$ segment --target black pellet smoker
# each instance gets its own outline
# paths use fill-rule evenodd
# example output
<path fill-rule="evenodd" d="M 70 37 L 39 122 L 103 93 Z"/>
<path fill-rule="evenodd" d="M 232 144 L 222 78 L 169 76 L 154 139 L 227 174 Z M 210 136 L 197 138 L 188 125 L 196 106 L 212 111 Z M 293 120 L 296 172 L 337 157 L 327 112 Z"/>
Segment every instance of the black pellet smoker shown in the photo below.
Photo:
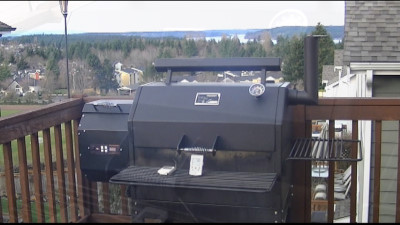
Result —
<path fill-rule="evenodd" d="M 314 35 L 305 38 L 305 91 L 300 91 L 289 88 L 289 83 L 265 83 L 266 71 L 280 71 L 282 61 L 278 58 L 212 58 L 160 59 L 155 60 L 155 69 L 159 72 L 167 72 L 166 82 L 151 83 L 138 87 L 134 100 L 99 100 L 85 104 L 78 131 L 81 168 L 83 173 L 89 180 L 129 185 L 127 195 L 131 198 L 132 222 L 288 222 L 291 204 L 292 189 L 291 180 L 291 161 L 287 160 L 293 141 L 291 132 L 292 114 L 290 105 L 299 104 L 316 104 L 318 100 L 317 64 L 318 40 Z M 262 83 L 171 83 L 172 72 L 215 71 L 227 71 L 261 71 Z"/>

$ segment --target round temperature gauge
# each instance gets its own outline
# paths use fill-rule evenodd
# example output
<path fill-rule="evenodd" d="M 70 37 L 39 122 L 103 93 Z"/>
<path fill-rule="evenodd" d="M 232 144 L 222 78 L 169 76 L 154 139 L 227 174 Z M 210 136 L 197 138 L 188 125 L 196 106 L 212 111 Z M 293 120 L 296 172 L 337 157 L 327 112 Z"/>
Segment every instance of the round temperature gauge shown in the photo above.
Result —
<path fill-rule="evenodd" d="M 265 87 L 264 85 L 260 83 L 255 83 L 257 84 L 252 84 L 249 88 L 249 93 L 253 96 L 258 97 L 262 95 L 265 91 Z"/>

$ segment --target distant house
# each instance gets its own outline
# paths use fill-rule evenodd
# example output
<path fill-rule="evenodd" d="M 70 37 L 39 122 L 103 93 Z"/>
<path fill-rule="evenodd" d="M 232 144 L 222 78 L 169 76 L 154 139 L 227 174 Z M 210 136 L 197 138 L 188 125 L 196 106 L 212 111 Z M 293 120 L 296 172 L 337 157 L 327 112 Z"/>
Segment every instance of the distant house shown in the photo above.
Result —
<path fill-rule="evenodd" d="M 240 83 L 244 82 L 259 83 L 261 80 L 261 74 L 258 70 L 257 72 L 253 71 L 251 73 L 247 71 L 242 71 L 240 75 L 236 76 L 232 76 L 228 77 L 224 76 L 219 76 L 218 81 L 219 82 L 224 82 L 225 77 L 235 82 L 239 82 Z M 266 83 L 279 83 L 283 82 L 283 75 L 281 71 L 267 71 L 266 76 Z"/>
<path fill-rule="evenodd" d="M 12 32 L 10 31 L 14 31 L 17 29 L 15 28 L 14 28 L 0 21 L 0 38 L 3 34 L 7 34 Z"/>
<path fill-rule="evenodd" d="M 120 70 L 118 70 L 116 74 L 117 81 L 120 87 L 128 87 L 131 83 L 131 78 L 130 80 L 131 75 L 128 73 L 124 71 Z"/>
<path fill-rule="evenodd" d="M 252 83 L 259 83 L 261 80 L 261 73 L 258 71 L 244 71 L 238 72 L 225 71 L 218 74 L 215 78 L 215 82 L 228 83 L 241 83 L 245 82 Z M 171 82 L 175 83 L 182 82 L 193 82 L 191 83 L 199 82 L 199 80 L 204 80 L 203 74 L 199 73 L 200 74 L 192 75 L 172 76 Z M 266 75 L 267 75 L 265 83 L 278 83 L 283 82 L 283 75 L 281 71 L 268 71 Z"/>
<path fill-rule="evenodd" d="M 41 74 L 41 70 L 36 70 L 28 73 L 29 78 L 36 80 L 43 80 L 45 77 Z"/>
<path fill-rule="evenodd" d="M 123 64 L 119 62 L 115 63 L 114 64 L 115 77 L 120 87 L 128 87 L 132 85 L 137 84 L 142 80 L 143 72 L 142 70 L 135 68 L 123 68 Z"/>
<path fill-rule="evenodd" d="M 7 86 L 6 91 L 13 92 L 14 92 L 18 95 L 22 96 L 23 94 L 23 90 L 21 85 L 15 80 L 14 80 Z"/>
<path fill-rule="evenodd" d="M 184 75 L 182 76 L 172 76 L 171 81 L 173 83 L 195 83 L 199 81 L 196 80 L 197 76 L 189 75 Z"/>
<path fill-rule="evenodd" d="M 133 93 L 133 89 L 129 87 L 121 87 L 117 88 L 117 91 L 119 95 L 129 95 Z"/>
<path fill-rule="evenodd" d="M 33 93 L 38 93 L 43 90 L 42 89 L 40 86 L 30 86 L 27 88 L 29 88 L 28 92 Z"/>
<path fill-rule="evenodd" d="M 122 71 L 128 74 L 124 79 L 126 80 L 125 82 L 129 83 L 129 85 L 137 84 L 140 83 L 143 77 L 143 71 L 139 69 L 135 68 L 127 68 Z"/>
<path fill-rule="evenodd" d="M 400 97 L 400 5 L 398 1 L 345 1 L 345 24 L 344 47 L 341 57 L 332 68 L 335 73 L 332 78 L 324 77 L 327 81 L 325 96 L 330 97 Z M 397 163 L 398 151 L 398 144 L 395 137 L 399 130 L 396 122 L 385 121 L 382 125 L 382 144 L 381 148 L 382 154 L 382 177 L 380 195 L 381 200 L 379 214 L 380 222 L 395 222 L 396 213 L 395 198 L 397 191 L 397 176 L 391 176 L 396 173 Z M 359 133 L 363 148 L 363 159 L 358 166 L 358 187 L 359 195 L 357 213 L 357 222 L 371 222 L 373 199 L 373 191 L 370 187 L 374 180 L 374 175 L 370 172 L 374 161 L 372 138 L 373 124 L 369 121 L 361 121 Z"/>
<path fill-rule="evenodd" d="M 114 69 L 117 70 L 121 70 L 122 69 L 122 65 L 124 65 L 120 62 L 118 62 L 114 64 Z"/>
<path fill-rule="evenodd" d="M 235 82 L 232 78 L 226 77 L 224 79 L 219 82 L 226 83 L 234 83 Z"/>
<path fill-rule="evenodd" d="M 114 73 L 116 80 L 120 87 L 116 89 L 120 95 L 125 95 L 130 94 L 134 91 L 136 90 L 143 78 L 143 71 L 139 69 L 135 68 L 123 68 L 123 64 L 119 62 L 114 64 L 115 71 Z"/>

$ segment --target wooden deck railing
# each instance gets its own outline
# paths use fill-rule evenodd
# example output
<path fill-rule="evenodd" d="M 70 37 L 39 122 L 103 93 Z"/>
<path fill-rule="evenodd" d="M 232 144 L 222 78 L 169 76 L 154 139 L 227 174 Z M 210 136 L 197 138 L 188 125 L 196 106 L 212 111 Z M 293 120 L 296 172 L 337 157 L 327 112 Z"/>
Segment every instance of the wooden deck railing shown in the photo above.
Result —
<path fill-rule="evenodd" d="M 46 195 L 48 212 L 49 222 L 56 222 L 56 196 L 59 202 L 60 222 L 67 222 L 67 195 L 69 196 L 70 214 L 70 221 L 77 221 L 78 217 L 78 204 L 82 216 L 84 211 L 82 200 L 78 202 L 78 196 L 82 196 L 82 186 L 76 184 L 75 178 L 75 174 L 80 172 L 79 165 L 75 161 L 73 149 L 73 135 L 75 135 L 78 121 L 81 116 L 82 103 L 82 99 L 75 99 L 60 103 L 56 103 L 42 109 L 23 113 L 9 118 L 5 118 L 0 119 L 0 142 L 3 146 L 4 164 L 4 171 L 6 183 L 6 189 L 8 204 L 8 214 L 9 222 L 18 222 L 19 217 L 25 222 L 32 223 L 32 208 L 30 203 L 31 195 L 31 189 L 28 177 L 28 171 L 27 152 L 31 153 L 32 159 L 33 180 L 36 214 L 37 222 L 45 222 L 44 199 Z M 17 196 L 15 187 L 13 154 L 12 143 L 15 139 L 17 143 L 18 155 L 18 169 L 20 176 L 21 204 L 21 209 L 18 211 Z M 61 127 L 62 122 L 65 124 L 64 136 L 66 140 L 68 187 L 65 186 L 64 160 L 62 141 L 63 137 Z M 44 156 L 44 163 L 46 178 L 46 193 L 43 193 L 40 160 L 40 149 L 42 149 Z M 55 184 L 53 178 L 53 161 L 52 152 L 56 152 L 56 173 L 58 190 L 55 189 Z M 39 132 L 42 132 L 43 144 L 42 148 L 39 147 Z M 52 151 L 51 138 L 55 138 L 55 151 Z M 30 137 L 30 150 L 26 146 L 26 137 Z M 50 127 L 54 129 L 54 137 L 51 137 Z M 78 177 L 78 183 L 82 183 L 81 179 Z M 3 220 L 3 215 L 0 215 L 0 219 Z"/>
<path fill-rule="evenodd" d="M 48 105 L 39 109 L 26 112 L 10 117 L 0 119 L 0 142 L 2 146 L 4 158 L 3 173 L 5 178 L 6 196 L 0 196 L 0 200 L 8 202 L 8 208 L 4 209 L 0 206 L 0 222 L 22 222 L 26 223 L 37 222 L 63 222 L 71 222 L 86 221 L 91 218 L 93 214 L 100 212 L 99 206 L 103 207 L 100 213 L 111 214 L 110 205 L 109 184 L 107 183 L 88 182 L 82 174 L 80 169 L 78 141 L 77 132 L 83 106 L 85 102 L 82 97 Z M 121 222 L 127 220 L 129 214 L 128 209 L 128 201 L 124 194 L 126 187 L 121 185 L 120 190 L 122 198 L 122 210 L 119 214 L 127 216 L 119 218 Z M 19 187 L 16 187 L 15 174 L 19 175 Z M 101 201 L 98 201 L 98 192 L 102 188 Z M 27 160 L 27 155 L 31 156 L 31 160 Z M 18 157 L 17 165 L 13 165 Z M 88 97 L 88 101 L 95 100 Z M 41 177 L 44 172 L 45 176 Z"/>
<path fill-rule="evenodd" d="M 347 120 L 352 122 L 352 140 L 358 140 L 359 129 L 358 125 L 360 121 L 370 121 L 374 128 L 371 150 L 371 154 L 367 155 L 363 155 L 363 160 L 367 157 L 375 156 L 374 164 L 372 174 L 375 176 L 371 185 L 373 191 L 372 198 L 372 206 L 368 222 L 380 222 L 380 207 L 381 167 L 383 162 L 381 162 L 382 126 L 382 121 L 395 121 L 400 122 L 400 99 L 378 98 L 321 98 L 318 105 L 310 106 L 295 106 L 294 113 L 295 136 L 299 138 L 311 136 L 312 124 L 312 120 L 324 120 L 329 121 L 329 138 L 334 138 L 335 128 L 335 121 L 340 120 Z M 311 161 L 297 161 L 295 164 L 295 190 L 294 197 L 295 205 L 300 206 L 294 208 L 293 221 L 306 222 L 310 221 L 311 203 L 311 193 L 310 189 L 311 181 Z M 350 222 L 356 222 L 357 208 L 357 183 L 357 162 L 352 161 L 351 164 L 351 180 L 350 195 Z M 328 192 L 327 201 L 328 199 L 327 222 L 333 222 L 334 218 L 334 192 L 332 191 L 334 186 L 334 161 L 329 161 Z M 400 222 L 400 180 L 398 177 L 397 182 L 397 198 L 394 207 L 396 207 L 396 214 L 393 222 Z M 397 166 L 397 176 L 400 177 L 400 173 L 399 166 Z M 400 144 L 400 134 L 397 141 Z M 357 158 L 354 154 L 350 157 Z M 352 148 L 357 148 L 357 146 L 352 146 Z M 352 153 L 357 153 L 353 150 Z"/>
<path fill-rule="evenodd" d="M 42 108 L 5 118 L 0 118 L 0 145 L 2 145 L 4 160 L 4 174 L 6 182 L 6 196 L 0 196 L 0 200 L 8 200 L 8 209 L 3 209 L 0 203 L 0 222 L 130 222 L 128 198 L 124 195 L 127 187 L 122 185 L 117 187 L 107 183 L 90 182 L 81 174 L 80 167 L 77 131 L 84 103 L 100 98 L 77 98 L 51 104 Z M 374 165 L 373 194 L 372 218 L 370 222 L 379 222 L 380 196 L 381 140 L 382 121 L 389 120 L 400 121 L 400 99 L 370 99 L 342 98 L 326 99 L 319 99 L 319 104 L 314 106 L 294 106 L 294 116 L 293 121 L 295 138 L 311 137 L 312 120 L 329 120 L 329 132 L 333 134 L 335 120 L 352 120 L 352 139 L 358 139 L 358 125 L 360 120 L 371 120 L 375 127 L 374 132 L 373 149 L 375 157 Z M 291 221 L 298 222 L 309 222 L 311 218 L 311 161 L 295 160 L 295 166 L 293 202 L 291 212 Z M 334 210 L 333 206 L 334 200 L 332 189 L 333 185 L 334 162 L 329 162 L 328 195 L 328 222 L 333 222 Z M 356 215 L 357 185 L 351 185 L 350 198 L 350 222 L 356 222 Z M 357 184 L 357 162 L 352 162 L 351 184 Z M 400 222 L 400 194 L 397 190 L 396 211 L 395 222 Z M 14 177 L 19 172 L 19 188 Z M 119 203 L 117 212 L 112 206 L 116 201 Z M 116 187 L 118 198 L 111 194 Z M 397 166 L 398 177 L 400 174 Z"/>

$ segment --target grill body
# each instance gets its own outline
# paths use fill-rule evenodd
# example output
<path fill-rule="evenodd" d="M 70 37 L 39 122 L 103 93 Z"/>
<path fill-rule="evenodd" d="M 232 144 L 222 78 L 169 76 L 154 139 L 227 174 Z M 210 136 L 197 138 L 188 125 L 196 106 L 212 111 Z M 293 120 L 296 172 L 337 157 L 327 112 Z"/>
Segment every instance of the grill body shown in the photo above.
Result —
<path fill-rule="evenodd" d="M 305 92 L 287 88 L 289 83 L 259 85 L 259 91 L 265 88 L 265 92 L 261 94 L 249 91 L 254 87 L 251 83 L 171 83 L 172 71 L 238 71 L 242 70 L 261 71 L 261 80 L 266 81 L 266 71 L 280 71 L 280 59 L 276 58 L 164 59 L 156 60 L 155 67 L 158 72 L 167 72 L 166 82 L 143 85 L 138 88 L 133 102 L 112 102 L 88 103 L 84 106 L 82 120 L 78 131 L 79 137 L 82 172 L 91 180 L 129 185 L 128 193 L 131 198 L 132 222 L 286 222 L 290 217 L 291 191 L 291 160 L 287 160 L 292 146 L 291 121 L 293 117 L 290 105 L 299 104 L 317 104 L 318 100 L 318 37 L 307 36 L 304 43 L 305 79 Z M 158 170 L 165 166 L 175 166 L 175 172 L 169 175 L 159 175 Z M 120 152 L 113 154 L 101 152 L 101 146 L 109 148 L 119 146 Z"/>
<path fill-rule="evenodd" d="M 232 83 L 174 84 L 155 83 L 150 85 L 141 86 L 137 91 L 128 120 L 129 137 L 133 144 L 133 158 L 129 166 L 111 178 L 110 182 L 130 185 L 130 195 L 132 199 L 132 217 L 139 215 L 148 207 L 164 210 L 168 215 L 168 222 L 285 222 L 290 204 L 290 163 L 285 160 L 290 151 L 291 135 L 290 109 L 287 103 L 287 84 L 266 84 L 265 93 L 259 97 L 251 96 L 248 91 L 251 84 Z M 202 176 L 189 176 L 191 155 L 204 155 Z M 176 166 L 177 170 L 172 175 L 164 176 L 158 174 L 157 170 L 165 165 Z M 197 105 L 199 93 L 211 97 L 211 103 Z M 219 99 L 214 99 L 217 93 Z"/>

